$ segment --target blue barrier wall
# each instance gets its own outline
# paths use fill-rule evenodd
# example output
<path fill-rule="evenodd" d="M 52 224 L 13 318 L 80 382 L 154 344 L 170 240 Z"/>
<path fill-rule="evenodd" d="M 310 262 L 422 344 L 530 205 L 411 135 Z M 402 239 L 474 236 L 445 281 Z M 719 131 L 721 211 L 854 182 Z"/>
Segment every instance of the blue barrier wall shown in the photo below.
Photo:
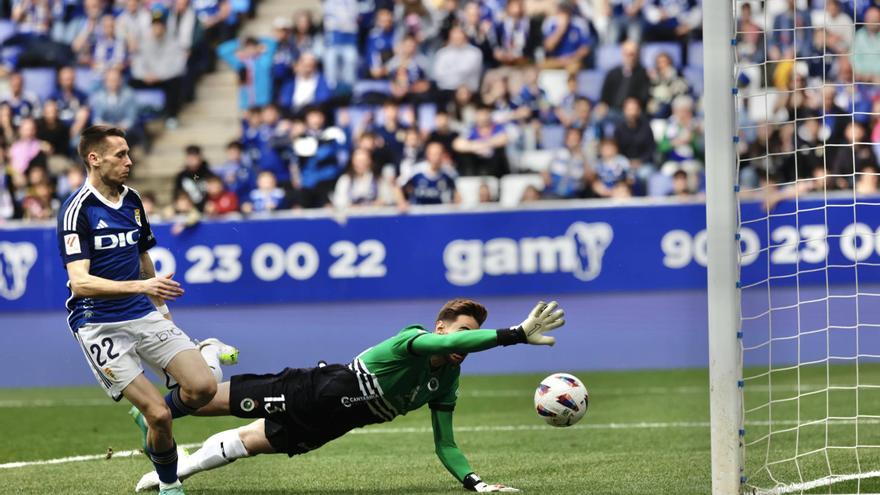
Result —
<path fill-rule="evenodd" d="M 195 338 L 218 336 L 243 348 L 241 371 L 273 371 L 288 366 L 311 366 L 319 359 L 345 361 L 411 322 L 429 325 L 440 305 L 451 296 L 474 296 L 490 306 L 489 328 L 517 324 L 538 297 L 557 297 L 565 305 L 569 322 L 556 347 L 498 349 L 469 358 L 465 372 L 502 372 L 706 366 L 705 264 L 707 260 L 704 209 L 700 204 L 603 207 L 577 205 L 572 208 L 349 218 L 344 224 L 329 218 L 293 218 L 203 223 L 174 237 L 166 224 L 155 227 L 160 244 L 152 253 L 160 272 L 174 271 L 188 291 L 173 307 L 177 323 Z M 866 204 L 818 209 L 819 202 L 801 201 L 796 215 L 793 203 L 781 204 L 769 218 L 756 203 L 742 206 L 744 308 L 758 313 L 769 307 L 768 287 L 773 290 L 773 307 L 826 296 L 825 275 L 838 293 L 854 293 L 855 261 L 863 293 L 880 282 L 880 212 Z M 64 321 L 65 277 L 57 252 L 54 230 L 46 227 L 0 229 L 0 338 L 5 350 L 0 366 L 0 387 L 85 384 L 94 382 Z M 856 307 L 847 298 L 832 304 L 813 304 L 775 313 L 776 328 L 880 322 L 880 306 L 871 299 Z M 800 351 L 814 357 L 826 353 L 824 340 L 804 343 Z M 797 360 L 797 348 L 774 347 L 774 359 Z M 847 336 L 831 337 L 831 345 L 847 353 L 852 346 Z M 749 322 L 756 336 L 770 321 L 765 318 Z M 802 286 L 793 287 L 796 272 Z"/>
<path fill-rule="evenodd" d="M 554 347 L 514 346 L 470 354 L 463 366 L 464 373 L 508 373 L 706 366 L 706 300 L 702 291 L 675 291 L 670 293 L 564 295 L 558 298 L 567 312 L 567 325 L 555 333 L 559 341 Z M 309 367 L 321 359 L 331 362 L 347 362 L 364 349 L 396 333 L 403 326 L 414 323 L 430 325 L 445 299 L 424 299 L 392 302 L 363 302 L 249 306 L 226 306 L 173 309 L 175 320 L 189 335 L 198 338 L 217 336 L 241 349 L 240 364 L 226 369 L 226 373 L 276 372 L 286 367 Z M 4 349 L 0 363 L 0 387 L 97 385 L 82 352 L 66 325 L 64 311 L 34 313 L 0 314 L 0 334 Z M 500 327 L 519 324 L 539 296 L 479 297 L 489 310 L 486 327 Z"/>
<path fill-rule="evenodd" d="M 703 204 L 665 204 L 644 206 L 589 207 L 469 213 L 352 217 L 342 224 L 331 217 L 205 222 L 172 236 L 168 225 L 154 226 L 160 245 L 151 251 L 159 273 L 175 272 L 188 291 L 177 305 L 251 304 L 451 297 L 455 295 L 484 296 L 528 294 L 547 288 L 558 294 L 681 289 L 697 289 L 705 286 L 706 242 Z M 880 243 L 874 243 L 880 222 L 880 209 L 866 207 L 814 208 L 822 203 L 801 201 L 798 214 L 789 214 L 794 203 L 782 204 L 767 221 L 753 222 L 747 219 L 765 217 L 758 204 L 743 204 L 743 280 L 761 280 L 821 266 L 859 261 L 880 264 Z M 0 229 L 0 312 L 62 308 L 66 296 L 66 276 L 58 256 L 54 228 Z M 859 275 L 863 282 L 880 281 L 880 270 Z M 851 281 L 851 274 L 832 272 L 832 281 Z M 823 276 L 805 282 L 826 283 Z"/>

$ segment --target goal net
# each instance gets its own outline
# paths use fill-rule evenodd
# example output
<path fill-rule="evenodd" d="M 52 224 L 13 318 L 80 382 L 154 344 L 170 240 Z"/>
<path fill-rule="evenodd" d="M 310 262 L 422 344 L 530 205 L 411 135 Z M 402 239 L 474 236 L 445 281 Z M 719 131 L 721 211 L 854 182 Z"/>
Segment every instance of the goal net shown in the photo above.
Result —
<path fill-rule="evenodd" d="M 880 103 L 880 14 L 867 1 L 795 0 L 752 2 L 733 0 L 735 43 L 734 100 L 736 131 L 739 266 L 741 394 L 740 434 L 741 491 L 748 493 L 880 493 L 880 228 L 880 198 L 877 194 Z"/>

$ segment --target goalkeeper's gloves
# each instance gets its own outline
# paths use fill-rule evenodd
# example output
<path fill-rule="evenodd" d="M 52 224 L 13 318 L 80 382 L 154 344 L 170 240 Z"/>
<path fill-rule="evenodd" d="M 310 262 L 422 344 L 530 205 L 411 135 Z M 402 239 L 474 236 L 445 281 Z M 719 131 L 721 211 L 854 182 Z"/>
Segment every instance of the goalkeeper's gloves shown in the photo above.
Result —
<path fill-rule="evenodd" d="M 469 473 L 464 479 L 462 483 L 466 489 L 480 493 L 498 492 L 511 493 L 520 491 L 518 489 L 499 484 L 494 484 L 490 485 L 482 481 L 479 476 L 474 473 Z"/>
<path fill-rule="evenodd" d="M 563 310 L 558 308 L 558 304 L 554 301 L 547 303 L 540 301 L 526 319 L 517 327 L 498 330 L 498 344 L 505 346 L 520 343 L 527 343 L 535 345 L 551 345 L 555 344 L 555 338 L 543 334 L 561 326 L 565 323 Z"/>

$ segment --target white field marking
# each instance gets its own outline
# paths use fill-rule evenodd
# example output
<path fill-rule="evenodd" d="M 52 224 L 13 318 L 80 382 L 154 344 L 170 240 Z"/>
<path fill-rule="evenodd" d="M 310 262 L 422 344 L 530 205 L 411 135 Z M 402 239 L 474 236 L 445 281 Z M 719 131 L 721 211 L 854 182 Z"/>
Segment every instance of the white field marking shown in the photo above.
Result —
<path fill-rule="evenodd" d="M 13 399 L 7 400 L 0 400 L 0 408 L 14 408 L 37 407 L 82 407 L 105 406 L 114 406 L 118 404 L 108 398 L 96 399 L 43 399 L 17 400 Z"/>
<path fill-rule="evenodd" d="M 108 398 L 96 398 L 92 399 L 0 399 L 0 409 L 15 409 L 29 407 L 110 407 L 119 405 Z M 709 389 L 708 387 L 638 387 L 616 388 L 589 388 L 591 396 L 611 397 L 616 396 L 647 395 L 696 395 L 707 394 Z M 502 389 L 471 389 L 465 388 L 460 391 L 460 397 L 529 397 L 532 390 Z M 800 387 L 792 385 L 780 385 L 772 387 L 774 392 L 814 392 L 818 390 L 824 390 L 827 386 L 802 383 Z M 770 391 L 770 387 L 763 385 L 750 386 L 746 385 L 745 392 L 758 393 L 766 393 Z"/>
<path fill-rule="evenodd" d="M 74 456 L 53 459 L 34 461 L 25 461 L 0 464 L 0 469 L 9 469 L 41 465 L 49 465 L 107 459 L 107 454 L 84 455 Z M 113 452 L 111 458 L 125 458 L 137 455 L 142 454 L 142 450 L 127 450 L 123 451 Z M 201 443 L 189 444 L 179 445 L 178 448 L 188 449 L 201 446 Z"/>
<path fill-rule="evenodd" d="M 541 430 L 550 431 L 593 430 L 659 429 L 690 428 L 709 428 L 711 424 L 707 421 L 698 421 L 694 422 L 638 422 L 604 423 L 594 424 L 584 423 L 565 428 L 556 429 L 544 424 L 477 426 L 455 426 L 455 432 L 501 432 Z M 0 469 L 8 469 L 44 465 L 50 465 L 106 459 L 106 454 L 97 454 L 66 457 L 46 460 L 13 462 L 0 464 Z M 431 433 L 432 429 L 428 427 L 368 427 L 364 429 L 351 430 L 350 435 Z M 129 450 L 112 453 L 112 458 L 121 457 L 131 457 L 140 453 L 140 450 Z M 782 421 L 771 421 L 775 425 L 788 425 L 797 424 L 796 420 Z M 766 425 L 772 423 L 767 421 L 749 421 L 746 425 Z M 860 423 L 880 424 L 880 420 L 865 418 Z M 189 449 L 201 446 L 201 443 L 180 445 L 181 448 Z M 834 422 L 841 423 L 855 422 L 854 420 L 842 420 Z"/>
<path fill-rule="evenodd" d="M 117 406 L 118 404 L 107 398 L 84 398 L 82 399 L 0 399 L 0 409 L 13 408 L 40 407 L 104 407 Z M 708 387 L 688 386 L 681 387 L 642 387 L 620 388 L 588 388 L 592 396 L 609 397 L 614 396 L 649 395 L 699 395 L 708 394 Z M 462 388 L 459 396 L 480 398 L 485 397 L 528 397 L 531 390 L 503 389 L 476 389 Z M 796 386 L 774 386 L 773 391 L 778 392 L 808 392 L 826 389 L 826 385 L 806 384 L 801 384 L 800 389 Z M 760 393 L 766 393 L 770 391 L 770 386 L 752 386 L 746 385 L 745 392 Z"/>
<path fill-rule="evenodd" d="M 869 478 L 880 477 L 880 471 L 871 471 L 862 473 L 845 475 L 837 475 L 827 476 L 816 480 L 779 487 L 764 491 L 760 490 L 756 492 L 759 495 L 782 495 L 790 493 L 799 493 L 821 487 L 829 486 L 833 484 L 848 481 L 853 481 L 859 479 L 865 479 Z"/>

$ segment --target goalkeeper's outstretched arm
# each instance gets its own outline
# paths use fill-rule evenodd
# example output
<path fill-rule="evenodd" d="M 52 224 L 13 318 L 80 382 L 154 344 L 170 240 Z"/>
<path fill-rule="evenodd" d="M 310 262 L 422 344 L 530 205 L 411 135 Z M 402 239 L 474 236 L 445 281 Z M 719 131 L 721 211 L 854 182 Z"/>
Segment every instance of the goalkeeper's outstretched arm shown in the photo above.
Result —
<path fill-rule="evenodd" d="M 452 406 L 448 407 L 432 407 L 431 412 L 436 455 L 449 472 L 469 490 L 479 492 L 519 492 L 517 489 L 498 484 L 489 485 L 481 480 L 476 474 L 463 454 L 455 443 L 452 422 L 453 413 Z"/>
<path fill-rule="evenodd" d="M 543 334 L 564 325 L 564 311 L 558 308 L 556 301 L 549 303 L 539 302 L 526 319 L 519 326 L 495 330 L 474 330 L 449 334 L 423 334 L 409 341 L 409 351 L 418 355 L 424 355 L 454 353 L 466 353 L 483 351 L 500 345 L 504 346 L 522 343 L 527 343 L 537 345 L 551 345 L 555 344 L 555 338 Z"/>

